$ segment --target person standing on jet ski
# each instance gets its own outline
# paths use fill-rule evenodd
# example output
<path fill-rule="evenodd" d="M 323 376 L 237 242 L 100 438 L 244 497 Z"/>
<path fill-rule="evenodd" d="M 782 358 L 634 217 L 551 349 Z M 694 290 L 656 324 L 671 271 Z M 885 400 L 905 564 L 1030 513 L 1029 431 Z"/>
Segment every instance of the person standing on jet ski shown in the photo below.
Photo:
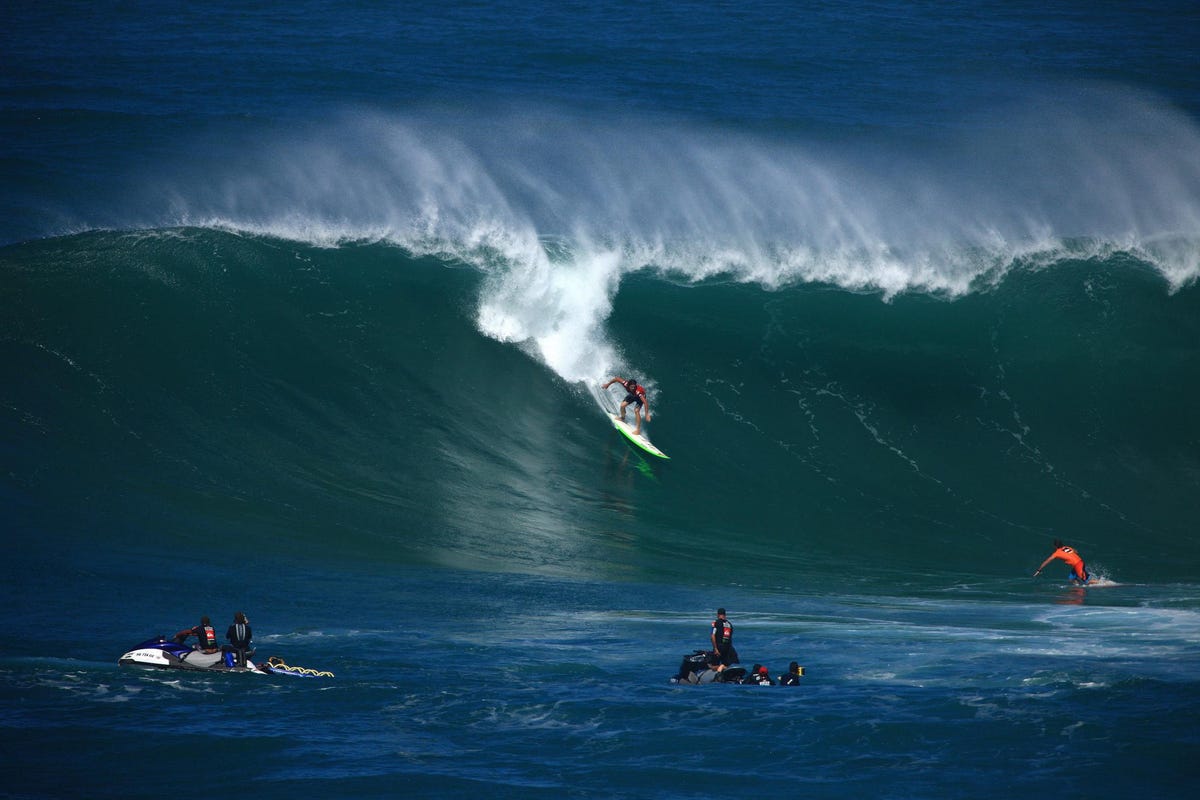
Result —
<path fill-rule="evenodd" d="M 726 618 L 726 612 L 725 608 L 718 608 L 717 613 L 717 619 L 712 623 L 711 638 L 713 652 L 719 656 L 720 662 L 723 666 L 727 666 L 738 663 L 739 659 L 738 654 L 732 643 L 733 626 Z"/>
<path fill-rule="evenodd" d="M 218 652 L 216 630 L 212 627 L 209 616 L 201 616 L 200 624 L 194 627 L 180 631 L 173 637 L 178 644 L 184 644 L 187 638 L 194 635 L 199 640 L 194 647 L 204 653 L 211 654 Z"/>
<path fill-rule="evenodd" d="M 222 651 L 235 653 L 237 660 L 237 666 L 245 667 L 247 657 L 253 654 L 252 639 L 252 630 L 244 613 L 240 611 L 235 614 L 234 623 L 230 625 L 227 631 L 227 638 L 231 644 L 222 646 Z"/>

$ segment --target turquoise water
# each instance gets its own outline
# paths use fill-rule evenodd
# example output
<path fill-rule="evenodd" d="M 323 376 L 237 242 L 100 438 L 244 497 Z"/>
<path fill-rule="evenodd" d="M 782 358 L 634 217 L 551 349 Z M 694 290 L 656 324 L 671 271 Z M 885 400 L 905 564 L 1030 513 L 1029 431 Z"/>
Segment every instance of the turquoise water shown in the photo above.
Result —
<path fill-rule="evenodd" d="M 17 12 L 5 33 L 0 205 L 0 494 L 6 543 L 0 694 L 6 797 L 152 796 L 210 770 L 213 786 L 269 796 L 617 796 L 1022 797 L 1033 792 L 1181 798 L 1195 782 L 1200 662 L 1200 432 L 1194 408 L 1200 381 L 1200 147 L 1193 11 L 1188 7 L 933 5 L 720 8 L 654 4 L 541 8 L 310 6 L 160 10 L 51 4 Z M 220 631 L 237 609 L 251 616 L 261 653 L 337 673 L 331 680 L 165 674 L 117 667 L 116 658 L 141 640 L 213 617 Z M 682 655 L 704 646 L 715 607 L 728 607 L 742 658 L 780 673 L 795 659 L 808 669 L 799 689 L 669 685 Z M 596 384 L 629 373 L 651 390 L 650 435 L 672 460 L 647 459 L 615 432 L 595 403 Z M 1072 588 L 1061 565 L 1030 578 L 1057 537 L 1077 546 L 1103 585 Z"/>

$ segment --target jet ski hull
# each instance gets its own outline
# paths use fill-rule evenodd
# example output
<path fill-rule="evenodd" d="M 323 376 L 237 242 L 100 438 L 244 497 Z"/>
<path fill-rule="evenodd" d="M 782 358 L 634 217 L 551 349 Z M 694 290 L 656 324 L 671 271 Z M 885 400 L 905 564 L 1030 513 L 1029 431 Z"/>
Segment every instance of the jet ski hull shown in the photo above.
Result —
<path fill-rule="evenodd" d="M 211 672 L 231 672 L 263 674 L 251 660 L 247 659 L 244 667 L 234 666 L 223 652 L 205 653 L 163 638 L 163 636 L 144 642 L 122 656 L 117 663 L 122 666 L 138 666 L 168 669 L 176 669 Z"/>

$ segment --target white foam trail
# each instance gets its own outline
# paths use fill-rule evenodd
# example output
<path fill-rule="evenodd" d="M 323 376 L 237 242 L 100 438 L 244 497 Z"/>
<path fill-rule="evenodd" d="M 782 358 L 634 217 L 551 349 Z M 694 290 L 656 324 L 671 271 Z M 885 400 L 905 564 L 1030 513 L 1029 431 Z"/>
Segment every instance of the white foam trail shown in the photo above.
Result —
<path fill-rule="evenodd" d="M 477 313 L 480 331 L 501 340 L 522 343 L 567 381 L 599 379 L 619 368 L 619 352 L 605 337 L 604 325 L 624 275 L 647 267 L 693 282 L 720 275 L 770 286 L 809 281 L 892 294 L 915 290 L 959 295 L 998 278 L 1017 261 L 1087 256 L 1123 248 L 1155 265 L 1175 289 L 1200 276 L 1200 131 L 1193 120 L 1164 104 L 1118 91 L 1087 89 L 1055 102 L 1035 102 L 964 122 L 929 151 L 778 140 L 690 125 L 624 120 L 606 122 L 539 111 L 509 110 L 474 115 L 361 113 L 345 116 L 307 135 L 276 136 L 262 153 L 239 154 L 236 167 L 201 165 L 198 174 L 180 177 L 173 198 L 175 224 L 216 225 L 331 246 L 348 241 L 391 241 L 417 254 L 437 254 L 465 260 L 487 274 Z"/>
<path fill-rule="evenodd" d="M 544 362 L 559 375 L 570 381 L 595 381 L 616 363 L 615 351 L 602 338 L 603 322 L 608 316 L 621 272 L 620 257 L 614 253 L 599 253 L 564 264 L 555 264 L 545 257 L 534 257 L 494 276 L 485 290 L 479 307 L 478 324 L 481 331 L 501 341 L 530 342 Z"/>

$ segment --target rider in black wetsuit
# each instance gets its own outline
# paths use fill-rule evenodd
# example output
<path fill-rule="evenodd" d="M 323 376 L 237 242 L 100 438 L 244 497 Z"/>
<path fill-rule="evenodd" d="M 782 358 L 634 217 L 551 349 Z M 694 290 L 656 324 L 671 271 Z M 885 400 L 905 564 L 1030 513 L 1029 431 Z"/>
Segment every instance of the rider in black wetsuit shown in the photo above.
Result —
<path fill-rule="evenodd" d="M 742 684 L 775 685 L 774 681 L 770 677 L 768 667 L 760 665 L 755 665 L 750 673 L 742 679 Z"/>
<path fill-rule="evenodd" d="M 800 684 L 800 678 L 803 674 L 803 669 L 794 661 L 789 664 L 789 670 L 787 674 L 779 676 L 778 683 L 782 686 L 794 686 Z"/>
<path fill-rule="evenodd" d="M 253 655 L 252 640 L 252 630 L 244 613 L 239 611 L 235 614 L 234 623 L 227 629 L 227 638 L 230 644 L 223 647 L 223 651 L 235 653 L 237 658 L 237 666 L 245 667 L 248 655 Z"/>

